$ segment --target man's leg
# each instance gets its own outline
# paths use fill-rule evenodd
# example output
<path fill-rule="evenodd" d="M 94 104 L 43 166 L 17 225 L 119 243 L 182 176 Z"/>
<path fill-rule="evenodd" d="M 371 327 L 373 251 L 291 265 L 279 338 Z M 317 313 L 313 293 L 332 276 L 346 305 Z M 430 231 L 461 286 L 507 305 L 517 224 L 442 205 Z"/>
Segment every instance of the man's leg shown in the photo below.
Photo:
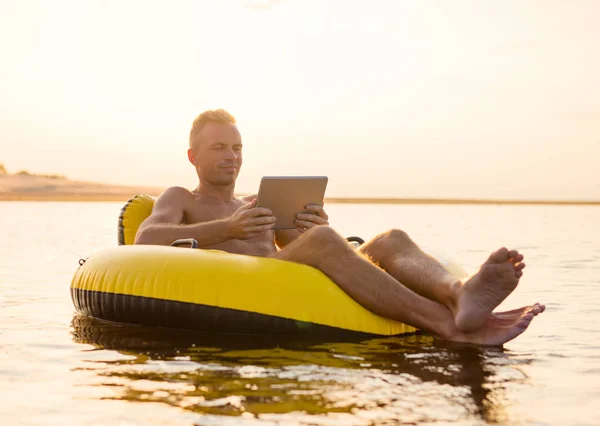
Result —
<path fill-rule="evenodd" d="M 320 226 L 311 229 L 280 251 L 274 258 L 305 264 L 317 268 L 324 273 L 360 304 L 379 315 L 405 323 L 434 334 L 444 339 L 484 344 L 501 344 L 516 337 L 526 329 L 534 315 L 529 312 L 513 320 L 498 320 L 493 318 L 478 330 L 471 333 L 463 333 L 456 328 L 454 316 L 447 307 L 419 295 L 401 284 L 389 274 L 350 248 L 345 240 L 328 226 Z"/>
<path fill-rule="evenodd" d="M 469 278 L 460 280 L 445 269 L 438 261 L 421 250 L 406 233 L 400 230 L 392 230 L 378 236 L 361 247 L 360 252 L 366 255 L 404 285 L 421 295 L 448 307 L 454 316 L 457 327 L 463 331 L 474 331 L 480 328 L 490 315 L 495 307 L 503 301 L 516 287 L 524 267 L 523 256 L 516 251 L 503 248 L 493 253 L 476 274 Z M 535 304 L 532 308 L 535 314 L 543 311 L 543 306 Z M 524 312 L 517 310 L 511 313 L 518 316 Z"/>
<path fill-rule="evenodd" d="M 420 249 L 405 232 L 395 229 L 379 235 L 372 240 L 367 242 L 360 247 L 359 251 L 368 257 L 375 263 L 380 266 L 404 285 L 419 294 L 452 309 L 456 303 L 456 289 L 460 284 L 460 279 L 449 272 L 435 259 Z"/>

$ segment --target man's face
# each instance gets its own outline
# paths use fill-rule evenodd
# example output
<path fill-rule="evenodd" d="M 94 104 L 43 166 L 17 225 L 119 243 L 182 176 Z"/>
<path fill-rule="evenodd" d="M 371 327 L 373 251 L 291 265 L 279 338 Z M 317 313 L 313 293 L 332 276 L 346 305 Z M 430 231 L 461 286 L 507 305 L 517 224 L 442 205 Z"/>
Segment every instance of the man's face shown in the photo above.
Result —
<path fill-rule="evenodd" d="M 196 168 L 199 177 L 209 183 L 218 186 L 227 186 L 235 183 L 242 164 L 242 145 L 241 136 L 237 128 L 234 124 L 223 124 L 210 122 L 205 125 L 198 136 L 198 140 L 194 151 L 188 149 L 188 156 L 190 161 Z"/>

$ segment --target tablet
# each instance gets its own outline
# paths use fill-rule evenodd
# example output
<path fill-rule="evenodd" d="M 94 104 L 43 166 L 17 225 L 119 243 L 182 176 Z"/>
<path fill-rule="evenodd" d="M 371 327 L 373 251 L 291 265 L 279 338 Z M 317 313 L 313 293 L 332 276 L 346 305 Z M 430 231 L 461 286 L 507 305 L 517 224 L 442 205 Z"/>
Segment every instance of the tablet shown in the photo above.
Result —
<path fill-rule="evenodd" d="M 274 229 L 296 229 L 295 221 L 297 213 L 306 212 L 305 206 L 309 204 L 315 204 L 323 206 L 324 197 L 328 179 L 326 176 L 267 176 L 262 178 L 257 197 L 257 207 L 264 207 L 269 208 L 277 219 L 275 224 Z"/>

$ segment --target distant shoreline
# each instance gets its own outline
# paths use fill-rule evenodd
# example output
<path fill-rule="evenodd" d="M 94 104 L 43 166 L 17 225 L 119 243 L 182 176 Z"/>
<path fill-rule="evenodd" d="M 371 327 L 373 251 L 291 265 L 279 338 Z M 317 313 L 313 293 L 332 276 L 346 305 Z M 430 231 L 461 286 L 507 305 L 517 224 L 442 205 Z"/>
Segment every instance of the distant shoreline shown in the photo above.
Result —
<path fill-rule="evenodd" d="M 54 176 L 27 174 L 0 174 L 0 201 L 121 201 L 125 202 L 136 194 L 144 193 L 156 196 L 162 192 L 162 188 L 139 186 L 126 186 L 89 182 L 76 181 L 60 176 Z"/>
<path fill-rule="evenodd" d="M 140 186 L 125 186 L 90 182 L 76 181 L 60 176 L 36 175 L 27 173 L 14 175 L 6 174 L 0 174 L 0 201 L 57 202 L 88 202 L 92 201 L 103 202 L 125 202 L 137 194 L 146 194 L 157 197 L 165 188 Z M 492 199 L 440 198 L 410 198 L 388 197 L 326 197 L 325 202 L 329 204 L 402 204 L 455 205 L 600 205 L 600 200 L 514 200 Z M 240 193 L 239 196 L 248 195 Z"/>
<path fill-rule="evenodd" d="M 451 205 L 589 205 L 600 205 L 600 201 L 576 200 L 497 200 L 475 199 L 446 199 L 424 198 L 380 198 L 358 197 L 332 197 L 325 199 L 325 203 L 334 204 L 406 204 Z M 36 192 L 16 193 L 12 193 L 0 193 L 0 201 L 24 201 L 47 202 L 125 202 L 137 193 L 61 193 Z M 157 193 L 152 193 L 149 195 L 157 195 Z"/>
<path fill-rule="evenodd" d="M 100 194 L 86 193 L 82 194 L 74 193 L 70 194 L 66 193 L 0 193 L 0 201 L 11 202 L 25 201 L 32 202 L 93 202 L 91 201 L 100 202 L 122 201 L 125 202 L 137 194 L 129 194 L 99 193 Z"/>

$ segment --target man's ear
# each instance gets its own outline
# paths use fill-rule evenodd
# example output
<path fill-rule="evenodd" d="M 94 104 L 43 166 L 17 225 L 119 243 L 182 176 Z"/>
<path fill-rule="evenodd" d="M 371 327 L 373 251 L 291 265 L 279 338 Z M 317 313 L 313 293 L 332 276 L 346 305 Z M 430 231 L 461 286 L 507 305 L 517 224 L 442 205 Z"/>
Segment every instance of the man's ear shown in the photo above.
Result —
<path fill-rule="evenodd" d="M 188 158 L 191 164 L 193 164 L 195 167 L 196 165 L 196 159 L 195 155 L 192 150 L 193 149 L 189 148 L 187 154 L 188 152 Z"/>

